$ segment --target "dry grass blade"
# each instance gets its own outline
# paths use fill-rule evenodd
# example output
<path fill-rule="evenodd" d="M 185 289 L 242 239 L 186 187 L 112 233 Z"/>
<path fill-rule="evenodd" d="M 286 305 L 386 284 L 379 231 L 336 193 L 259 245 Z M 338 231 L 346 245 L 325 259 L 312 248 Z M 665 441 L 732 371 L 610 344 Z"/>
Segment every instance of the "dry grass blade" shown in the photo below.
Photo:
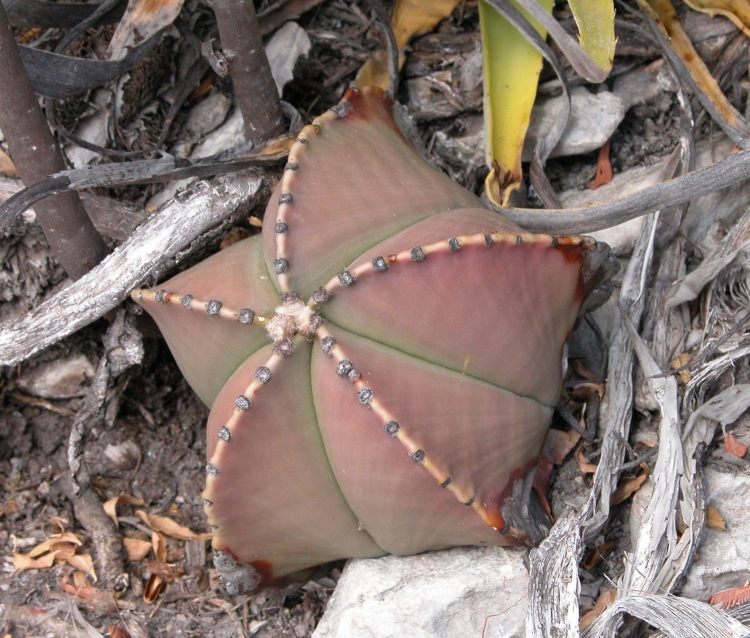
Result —
<path fill-rule="evenodd" d="M 675 10 L 670 0 L 638 0 L 665 54 L 682 80 L 694 91 L 701 103 L 727 134 L 731 138 L 737 143 L 750 136 L 750 128 L 741 114 L 731 105 L 693 46 L 692 42 L 680 23 Z"/>
<path fill-rule="evenodd" d="M 157 33 L 171 24 L 178 16 L 182 7 L 184 0 L 130 0 L 127 8 L 110 42 L 109 47 L 110 58 L 114 60 L 120 60 L 124 58 L 130 48 Z"/>

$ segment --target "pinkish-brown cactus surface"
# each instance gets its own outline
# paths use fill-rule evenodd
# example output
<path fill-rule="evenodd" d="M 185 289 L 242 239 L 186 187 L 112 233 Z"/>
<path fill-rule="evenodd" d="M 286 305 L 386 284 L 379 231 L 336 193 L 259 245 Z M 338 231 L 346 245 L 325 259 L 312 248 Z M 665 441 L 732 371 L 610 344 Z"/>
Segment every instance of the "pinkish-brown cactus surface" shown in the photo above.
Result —
<path fill-rule="evenodd" d="M 563 347 L 578 316 L 606 291 L 613 262 L 606 247 L 589 238 L 528 234 L 431 167 L 412 150 L 394 122 L 391 103 L 379 93 L 349 91 L 340 105 L 304 128 L 290 152 L 283 177 L 266 210 L 262 235 L 238 243 L 150 291 L 134 291 L 134 297 L 154 316 L 189 383 L 209 406 L 207 483 L 203 496 L 218 564 L 232 590 L 249 589 L 264 581 L 334 559 L 411 553 L 460 545 L 502 545 L 539 542 L 547 517 L 531 489 L 533 471 L 561 391 Z"/>

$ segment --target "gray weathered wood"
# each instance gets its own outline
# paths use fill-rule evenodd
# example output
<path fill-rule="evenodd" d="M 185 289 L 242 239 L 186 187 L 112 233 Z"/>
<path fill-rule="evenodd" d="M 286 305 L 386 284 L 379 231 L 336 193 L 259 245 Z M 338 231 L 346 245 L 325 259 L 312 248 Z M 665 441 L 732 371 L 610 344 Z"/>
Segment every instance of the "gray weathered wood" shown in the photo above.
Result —
<path fill-rule="evenodd" d="M 11 365 L 21 361 L 109 312 L 129 296 L 130 291 L 141 284 L 150 276 L 157 277 L 184 257 L 184 252 L 197 238 L 234 215 L 245 212 L 261 191 L 262 178 L 246 173 L 237 173 L 212 180 L 199 182 L 167 204 L 138 229 L 130 238 L 89 273 L 24 316 L 0 328 L 0 365 Z"/>

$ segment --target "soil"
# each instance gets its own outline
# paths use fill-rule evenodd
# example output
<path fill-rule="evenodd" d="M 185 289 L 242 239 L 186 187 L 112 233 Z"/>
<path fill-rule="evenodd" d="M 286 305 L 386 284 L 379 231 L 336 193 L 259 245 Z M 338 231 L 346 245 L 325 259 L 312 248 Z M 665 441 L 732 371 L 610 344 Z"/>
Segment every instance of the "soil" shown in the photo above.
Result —
<path fill-rule="evenodd" d="M 102 338 L 109 322 L 102 319 L 21 364 L 2 370 L 0 389 L 0 601 L 0 636 L 100 636 L 84 630 L 80 617 L 114 636 L 154 636 L 243 636 L 304 638 L 310 636 L 326 605 L 344 563 L 327 564 L 305 580 L 248 596 L 229 596 L 223 588 L 209 558 L 181 539 L 167 539 L 166 561 L 171 567 L 162 592 L 152 602 L 144 600 L 144 590 L 156 566 L 146 559 L 124 564 L 130 582 L 110 599 L 72 597 L 69 591 L 75 569 L 66 563 L 25 571 L 14 570 L 13 553 L 25 553 L 61 529 L 74 533 L 82 543 L 79 554 L 93 553 L 92 540 L 66 492 L 68 440 L 74 416 L 82 407 L 89 377 L 76 385 L 73 398 L 39 397 L 28 391 L 28 379 L 41 365 L 69 361 L 81 354 L 95 370 L 103 353 Z M 143 364 L 125 373 L 117 383 L 117 400 L 106 425 L 94 429 L 86 440 L 84 457 L 95 493 L 102 502 L 126 494 L 142 499 L 146 506 L 123 505 L 118 508 L 121 536 L 150 541 L 150 534 L 134 510 L 141 509 L 166 516 L 195 533 L 208 533 L 201 500 L 206 452 L 204 426 L 208 411 L 184 381 L 163 339 L 147 337 Z M 309 56 L 300 59 L 282 96 L 308 121 L 337 103 L 363 63 L 381 46 L 382 35 L 365 1 L 327 0 L 298 20 L 313 41 Z M 182 50 L 178 37 L 167 38 L 132 76 L 126 88 L 127 108 L 116 122 L 116 148 L 129 151 L 149 148 L 162 130 Z M 1 318 L 8 319 L 26 311 L 64 285 L 64 275 L 33 225 L 2 241 L 0 251 L 3 258 Z M 612 140 L 611 160 L 616 173 L 633 166 L 651 164 L 672 151 L 677 142 L 677 104 L 673 95 L 663 94 L 653 102 L 631 109 Z M 458 72 L 478 42 L 477 2 L 463 1 L 453 15 L 432 33 L 413 40 L 408 51 L 405 77 L 412 79 L 440 69 Z M 613 543 L 614 551 L 583 574 L 582 608 L 592 604 L 620 573 L 622 551 L 629 549 L 628 505 L 619 506 L 596 544 Z M 582 502 L 589 483 L 572 454 L 554 473 L 550 498 L 553 514 Z M 596 172 L 597 152 L 582 157 L 554 159 L 547 164 L 548 175 L 555 189 L 585 188 Z M 450 117 L 425 121 L 415 112 L 419 132 L 427 149 L 438 131 L 450 138 L 463 136 L 471 119 L 481 116 L 481 102 L 467 98 L 464 109 Z M 445 157 L 427 154 L 429 159 L 479 195 L 486 172 L 484 165 L 458 161 L 447 167 Z M 58 102 L 58 117 L 69 130 L 89 111 L 91 96 Z M 103 194 L 142 205 L 157 187 L 114 188 Z M 71 51 L 85 56 L 108 40 L 112 29 L 94 29 Z M 188 1 L 186 10 L 194 14 L 197 34 L 203 39 L 212 29 L 204 6 Z M 634 44 L 628 50 L 629 64 L 646 64 L 654 60 L 654 49 Z M 179 142 L 192 100 L 179 113 L 167 139 L 167 149 Z M 208 89 L 231 95 L 231 83 L 213 76 Z M 63 31 L 48 30 L 44 46 L 52 47 Z M 599 447 L 597 441 L 582 446 L 590 461 Z M 405 103 L 411 97 L 404 81 L 398 96 Z M 258 228 L 246 223 L 240 234 L 256 233 Z M 577 417 L 583 403 L 569 404 Z M 83 587 L 97 586 L 92 577 Z"/>

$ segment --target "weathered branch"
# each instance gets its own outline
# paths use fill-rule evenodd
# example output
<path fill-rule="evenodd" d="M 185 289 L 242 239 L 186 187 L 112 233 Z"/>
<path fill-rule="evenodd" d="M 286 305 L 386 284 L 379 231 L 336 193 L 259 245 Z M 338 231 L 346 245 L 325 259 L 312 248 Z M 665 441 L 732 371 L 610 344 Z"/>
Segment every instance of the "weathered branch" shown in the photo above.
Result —
<path fill-rule="evenodd" d="M 48 176 L 67 169 L 28 79 L 4 9 L 0 2 L 0 111 L 0 126 L 6 137 L 13 160 L 24 183 L 29 186 L 44 179 Z M 70 192 L 39 203 L 36 207 L 37 218 L 53 251 L 69 276 L 77 280 L 103 259 L 107 253 L 107 248 L 88 216 L 77 194 Z"/>
<path fill-rule="evenodd" d="M 143 283 L 148 276 L 157 277 L 185 256 L 181 253 L 195 240 L 233 215 L 245 212 L 259 194 L 262 181 L 260 177 L 246 173 L 238 173 L 207 182 L 199 182 L 167 204 L 135 232 L 130 239 L 118 248 L 97 267 L 75 283 L 27 314 L 0 329 L 0 365 L 11 365 L 26 358 L 102 316 L 126 299 L 132 289 Z"/>

